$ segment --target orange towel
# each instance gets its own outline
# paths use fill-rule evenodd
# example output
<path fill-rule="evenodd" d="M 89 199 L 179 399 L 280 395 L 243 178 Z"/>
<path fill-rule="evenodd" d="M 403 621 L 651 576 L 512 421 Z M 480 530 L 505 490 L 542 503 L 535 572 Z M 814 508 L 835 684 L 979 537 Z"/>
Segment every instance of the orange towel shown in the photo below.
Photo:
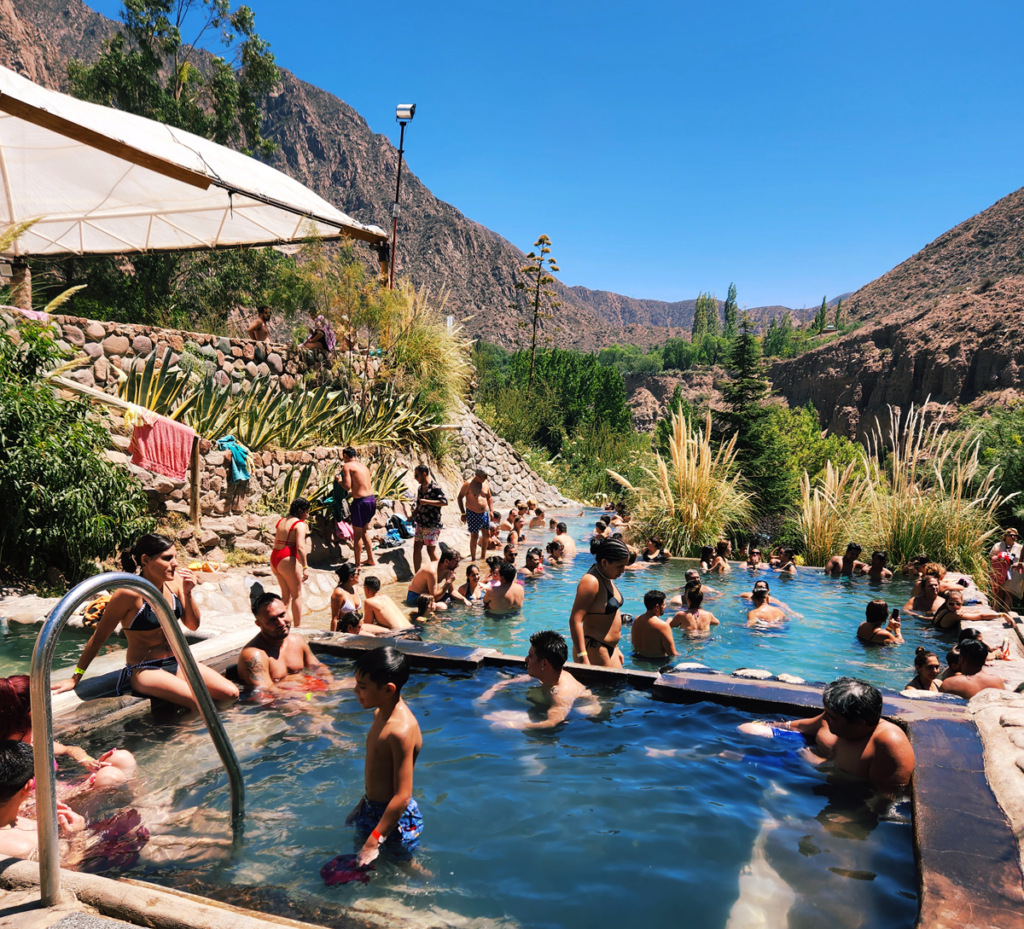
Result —
<path fill-rule="evenodd" d="M 133 464 L 178 481 L 184 481 L 187 475 L 195 432 L 191 427 L 161 416 L 151 425 L 134 426 L 131 447 Z"/>

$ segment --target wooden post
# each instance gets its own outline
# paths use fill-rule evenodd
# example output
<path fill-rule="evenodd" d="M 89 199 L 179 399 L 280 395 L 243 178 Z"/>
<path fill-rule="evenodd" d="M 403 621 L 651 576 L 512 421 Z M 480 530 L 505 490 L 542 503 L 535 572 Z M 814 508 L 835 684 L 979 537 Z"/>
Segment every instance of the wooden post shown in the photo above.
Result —
<path fill-rule="evenodd" d="M 201 511 L 199 499 L 200 493 L 200 455 L 199 448 L 200 438 L 198 434 L 194 437 L 190 462 L 190 488 L 189 513 L 191 522 L 196 529 L 200 529 Z"/>

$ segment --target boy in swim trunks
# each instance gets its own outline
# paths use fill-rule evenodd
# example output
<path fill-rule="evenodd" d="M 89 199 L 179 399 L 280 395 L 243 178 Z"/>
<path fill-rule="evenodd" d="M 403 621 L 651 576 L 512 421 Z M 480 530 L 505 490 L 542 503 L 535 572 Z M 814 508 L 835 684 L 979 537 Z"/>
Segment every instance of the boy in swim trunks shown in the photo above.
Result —
<path fill-rule="evenodd" d="M 414 767 L 423 743 L 419 724 L 401 695 L 401 688 L 409 678 L 409 664 L 404 655 L 392 647 L 384 647 L 361 653 L 355 660 L 355 693 L 361 707 L 374 710 L 374 717 L 366 744 L 364 795 L 346 820 L 346 824 L 355 824 L 357 840 L 360 846 L 357 856 L 358 865 L 365 865 L 377 858 L 384 847 L 395 860 L 410 862 L 418 849 L 424 821 L 412 796 Z"/>

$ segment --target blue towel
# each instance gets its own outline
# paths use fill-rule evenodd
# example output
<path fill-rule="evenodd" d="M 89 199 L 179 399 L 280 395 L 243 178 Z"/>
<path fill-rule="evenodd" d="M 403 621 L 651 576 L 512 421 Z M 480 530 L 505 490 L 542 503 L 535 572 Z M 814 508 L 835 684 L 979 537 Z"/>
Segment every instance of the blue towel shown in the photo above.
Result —
<path fill-rule="evenodd" d="M 219 450 L 231 452 L 229 479 L 232 483 L 246 482 L 250 480 L 250 474 L 248 469 L 249 451 L 245 446 L 238 442 L 233 435 L 227 435 L 216 441 Z"/>

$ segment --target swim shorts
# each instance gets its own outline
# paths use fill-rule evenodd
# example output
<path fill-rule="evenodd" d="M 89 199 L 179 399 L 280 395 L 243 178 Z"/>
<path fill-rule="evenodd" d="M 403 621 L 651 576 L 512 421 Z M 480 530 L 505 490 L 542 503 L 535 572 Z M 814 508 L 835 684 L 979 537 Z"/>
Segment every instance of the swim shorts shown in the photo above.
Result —
<path fill-rule="evenodd" d="M 371 521 L 377 510 L 377 502 L 375 496 L 364 497 L 353 499 L 351 506 L 351 522 L 354 527 L 365 528 Z"/>
<path fill-rule="evenodd" d="M 807 742 L 803 735 L 799 732 L 794 730 L 772 727 L 771 728 L 773 738 L 786 742 L 806 746 Z"/>
<path fill-rule="evenodd" d="M 179 666 L 176 658 L 170 656 L 165 658 L 145 661 L 133 665 L 129 665 L 122 669 L 115 685 L 115 694 L 119 696 L 135 692 L 131 682 L 132 675 L 138 671 L 147 670 L 163 670 L 175 676 Z"/>
<path fill-rule="evenodd" d="M 396 860 L 411 860 L 418 848 L 423 827 L 423 819 L 415 799 L 410 799 L 407 808 L 400 818 L 397 825 L 386 837 L 382 845 Z M 361 848 L 370 834 L 377 826 L 387 807 L 386 803 L 367 800 L 364 795 L 355 822 L 357 847 Z"/>
<path fill-rule="evenodd" d="M 488 530 L 490 525 L 488 512 L 478 513 L 467 509 L 466 513 L 467 521 L 467 528 L 470 533 L 479 533 Z"/>
<path fill-rule="evenodd" d="M 410 589 L 407 593 L 405 604 L 406 606 L 415 607 L 418 605 L 419 596 L 424 595 L 418 592 L 415 592 Z"/>
<path fill-rule="evenodd" d="M 424 527 L 417 525 L 415 532 L 415 541 L 424 543 L 429 546 L 435 545 L 439 538 L 441 530 L 441 526 L 435 527 Z"/>

